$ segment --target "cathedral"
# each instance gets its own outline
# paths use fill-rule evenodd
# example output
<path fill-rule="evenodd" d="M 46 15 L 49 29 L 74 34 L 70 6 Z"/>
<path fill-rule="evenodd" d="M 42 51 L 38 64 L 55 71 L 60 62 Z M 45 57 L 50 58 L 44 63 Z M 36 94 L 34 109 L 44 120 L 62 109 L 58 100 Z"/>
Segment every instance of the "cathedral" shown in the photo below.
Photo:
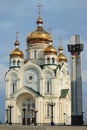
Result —
<path fill-rule="evenodd" d="M 54 47 L 53 43 L 53 39 L 50 33 L 46 31 L 43 27 L 43 20 L 40 14 L 39 12 L 39 14 L 36 21 L 36 29 L 28 34 L 26 37 L 26 41 L 27 45 L 26 50 L 26 55 L 24 59 L 24 53 L 20 50 L 19 45 L 19 40 L 17 35 L 14 45 L 14 49 L 10 52 L 9 57 L 9 68 L 6 74 L 5 75 L 6 91 L 5 96 L 5 122 L 11 124 L 21 124 L 25 125 L 40 124 L 50 124 L 51 122 L 51 125 L 58 124 L 63 124 L 70 125 L 71 123 L 71 82 L 69 73 L 68 68 L 68 62 L 67 58 L 63 53 L 63 48 L 61 40 L 60 42 L 57 49 L 55 48 Z"/>

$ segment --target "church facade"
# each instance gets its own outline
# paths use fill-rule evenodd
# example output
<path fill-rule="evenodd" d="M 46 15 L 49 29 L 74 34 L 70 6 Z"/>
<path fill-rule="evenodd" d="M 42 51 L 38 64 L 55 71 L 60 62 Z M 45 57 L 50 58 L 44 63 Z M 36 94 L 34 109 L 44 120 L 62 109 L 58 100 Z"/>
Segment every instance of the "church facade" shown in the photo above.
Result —
<path fill-rule="evenodd" d="M 57 49 L 53 47 L 53 39 L 50 33 L 44 30 L 43 26 L 43 21 L 40 15 L 39 15 L 37 20 L 36 22 L 37 26 L 35 30 L 27 35 L 27 40 L 26 58 L 24 58 L 24 54 L 23 53 L 19 48 L 19 41 L 17 37 L 15 43 L 15 47 L 12 52 L 11 50 L 9 61 L 9 69 L 5 76 L 6 88 L 6 94 L 5 107 L 6 111 L 5 118 L 6 123 L 10 123 L 24 124 L 29 125 L 33 123 L 44 124 L 67 124 L 67 125 L 71 124 L 71 97 L 70 88 L 71 84 L 70 77 L 68 70 L 68 67 L 67 58 L 63 53 L 63 48 L 61 42 L 60 43 Z"/>

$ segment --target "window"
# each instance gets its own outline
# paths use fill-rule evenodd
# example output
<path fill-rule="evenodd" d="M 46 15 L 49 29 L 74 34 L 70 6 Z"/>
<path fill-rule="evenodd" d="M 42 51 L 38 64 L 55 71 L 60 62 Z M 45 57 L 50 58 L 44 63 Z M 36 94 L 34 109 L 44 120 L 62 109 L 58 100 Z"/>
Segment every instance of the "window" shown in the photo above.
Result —
<path fill-rule="evenodd" d="M 49 82 L 47 82 L 47 92 L 49 92 Z"/>
<path fill-rule="evenodd" d="M 52 63 L 55 63 L 55 60 L 56 59 L 52 58 Z"/>
<path fill-rule="evenodd" d="M 47 61 L 47 63 L 50 63 L 50 58 L 48 56 Z"/>
<path fill-rule="evenodd" d="M 12 93 L 14 94 L 17 90 L 17 81 L 15 81 L 17 80 L 13 81 L 12 88 Z"/>
<path fill-rule="evenodd" d="M 17 61 L 13 60 L 13 66 L 16 66 L 16 62 Z"/>
<path fill-rule="evenodd" d="M 27 104 L 27 110 L 30 111 L 30 104 Z"/>
<path fill-rule="evenodd" d="M 51 92 L 50 91 L 50 84 L 48 80 L 45 84 L 46 92 L 47 93 Z"/>
<path fill-rule="evenodd" d="M 36 60 L 36 55 L 37 51 L 35 49 L 34 53 L 34 57 Z"/>
<path fill-rule="evenodd" d="M 20 61 L 18 59 L 17 64 L 19 67 L 20 65 Z"/>

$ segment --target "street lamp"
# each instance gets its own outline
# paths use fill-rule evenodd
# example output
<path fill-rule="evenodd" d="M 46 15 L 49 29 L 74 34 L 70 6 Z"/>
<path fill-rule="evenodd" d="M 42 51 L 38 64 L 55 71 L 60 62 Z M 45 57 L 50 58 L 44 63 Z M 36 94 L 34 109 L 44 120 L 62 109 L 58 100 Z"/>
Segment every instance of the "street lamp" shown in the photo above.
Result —
<path fill-rule="evenodd" d="M 24 105 L 22 109 L 23 111 L 24 116 L 23 125 L 25 125 L 25 112 L 27 108 L 25 105 Z"/>
<path fill-rule="evenodd" d="M 35 125 L 37 125 L 36 119 L 37 113 L 38 111 L 36 109 L 32 109 L 32 114 L 34 112 L 35 117 L 34 124 Z"/>
<path fill-rule="evenodd" d="M 65 124 L 65 119 L 66 113 L 64 113 L 64 126 Z"/>
<path fill-rule="evenodd" d="M 8 106 L 9 110 L 9 125 L 12 125 L 11 116 L 11 109 L 14 107 L 10 105 Z"/>
<path fill-rule="evenodd" d="M 51 102 L 52 103 L 49 103 L 50 108 L 51 106 L 51 126 L 55 125 L 54 124 L 53 119 L 53 108 L 55 105 L 55 103 Z"/>
<path fill-rule="evenodd" d="M 8 124 L 8 113 L 9 109 L 7 107 L 6 112 L 6 124 Z"/>

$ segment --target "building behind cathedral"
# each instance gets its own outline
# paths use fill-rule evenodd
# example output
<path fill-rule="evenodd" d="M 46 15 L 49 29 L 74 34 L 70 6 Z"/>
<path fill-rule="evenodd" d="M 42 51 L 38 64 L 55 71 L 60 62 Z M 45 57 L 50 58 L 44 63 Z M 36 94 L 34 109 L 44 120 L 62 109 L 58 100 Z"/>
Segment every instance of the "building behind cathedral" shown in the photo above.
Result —
<path fill-rule="evenodd" d="M 26 41 L 27 43 L 26 54 L 25 59 L 23 53 L 19 48 L 19 40 L 17 37 L 15 43 L 14 42 L 15 48 L 10 52 L 9 59 L 9 69 L 5 76 L 6 87 L 6 91 L 5 110 L 6 108 L 7 112 L 5 115 L 5 121 L 9 122 L 11 119 L 12 123 L 23 124 L 24 120 L 24 107 L 26 108 L 25 111 L 25 124 L 28 125 L 32 124 L 35 120 L 38 124 L 40 123 L 45 124 L 49 124 L 53 118 L 54 124 L 71 124 L 71 95 L 70 90 L 71 84 L 70 77 L 68 69 L 67 57 L 63 54 L 63 47 L 61 41 L 57 49 L 53 47 L 53 39 L 50 33 L 44 30 L 42 17 L 39 15 L 36 22 L 37 26 L 35 30 L 27 35 Z M 50 105 L 54 104 L 53 109 L 53 117 L 52 116 L 52 108 Z M 11 111 L 8 110 L 8 108 L 11 108 Z M 36 111 L 36 116 L 35 114 Z"/>

